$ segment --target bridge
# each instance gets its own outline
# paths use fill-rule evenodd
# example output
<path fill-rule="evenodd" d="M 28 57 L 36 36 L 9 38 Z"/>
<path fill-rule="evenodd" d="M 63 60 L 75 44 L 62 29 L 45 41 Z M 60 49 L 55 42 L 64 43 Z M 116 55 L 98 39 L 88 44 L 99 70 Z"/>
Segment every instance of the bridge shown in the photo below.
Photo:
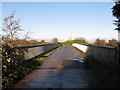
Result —
<path fill-rule="evenodd" d="M 104 70 L 109 72 L 109 69 L 113 74 L 113 71 L 115 71 L 117 64 L 117 55 L 116 48 L 112 47 L 107 47 L 91 45 L 86 45 L 74 43 L 73 46 L 61 46 L 60 42 L 59 44 L 42 45 L 23 47 L 14 47 L 17 48 L 21 51 L 20 52 L 24 53 L 22 57 L 24 57 L 24 60 L 28 60 L 39 56 L 39 57 L 52 50 L 56 48 L 59 48 L 44 60 L 46 61 L 44 61 L 37 69 L 33 70 L 30 74 L 26 75 L 24 79 L 19 81 L 17 84 L 12 87 L 14 88 L 95 88 L 102 87 L 101 84 L 101 79 L 96 71 L 97 69 L 99 73 L 104 73 Z M 92 66 L 90 69 L 90 66 L 88 64 L 88 63 Z"/>
<path fill-rule="evenodd" d="M 70 46 L 64 46 L 62 47 L 56 51 L 46 59 L 44 63 L 42 64 L 38 70 L 34 70 L 33 72 L 28 75 L 27 75 L 25 79 L 20 81 L 15 87 L 18 88 L 80 88 L 91 87 L 95 87 L 96 83 L 96 78 L 94 73 L 90 70 L 85 68 L 82 62 L 79 61 L 80 57 L 80 55 Z"/>

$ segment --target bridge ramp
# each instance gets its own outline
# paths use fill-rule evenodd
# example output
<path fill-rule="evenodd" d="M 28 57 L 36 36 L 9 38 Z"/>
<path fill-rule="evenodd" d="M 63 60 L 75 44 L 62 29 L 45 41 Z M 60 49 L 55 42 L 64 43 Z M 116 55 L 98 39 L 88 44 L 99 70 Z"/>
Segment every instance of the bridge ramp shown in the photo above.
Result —
<path fill-rule="evenodd" d="M 70 46 L 64 46 L 62 47 L 54 52 L 54 53 L 50 55 L 38 69 L 33 71 L 28 75 L 26 76 L 24 80 L 22 80 L 15 85 L 15 88 L 90 88 L 97 87 L 98 83 L 98 80 L 94 72 L 89 69 L 85 67 L 84 63 L 82 63 L 78 60 L 80 60 L 80 57 L 78 53 Z"/>

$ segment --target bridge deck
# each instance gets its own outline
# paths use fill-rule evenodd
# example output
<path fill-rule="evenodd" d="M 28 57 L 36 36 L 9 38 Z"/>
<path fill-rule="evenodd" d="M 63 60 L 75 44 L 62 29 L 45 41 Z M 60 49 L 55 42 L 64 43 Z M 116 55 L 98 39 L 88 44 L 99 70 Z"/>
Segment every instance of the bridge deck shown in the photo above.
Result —
<path fill-rule="evenodd" d="M 50 55 L 40 67 L 39 69 L 33 71 L 28 75 L 26 76 L 24 80 L 22 80 L 16 84 L 15 88 L 90 88 L 95 87 L 99 84 L 97 84 L 97 80 L 96 76 L 90 69 L 86 68 L 85 68 L 84 64 L 78 61 L 80 57 L 78 53 L 70 46 L 64 46 L 54 52 L 52 55 Z"/>

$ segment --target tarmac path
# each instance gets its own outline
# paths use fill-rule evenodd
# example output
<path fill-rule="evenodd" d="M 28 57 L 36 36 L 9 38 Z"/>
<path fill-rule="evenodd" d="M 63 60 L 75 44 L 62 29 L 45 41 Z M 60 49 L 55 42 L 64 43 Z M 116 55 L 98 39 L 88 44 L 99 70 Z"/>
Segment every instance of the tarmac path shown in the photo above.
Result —
<path fill-rule="evenodd" d="M 22 80 L 15 85 L 15 88 L 93 88 L 98 86 L 97 81 L 98 81 L 96 76 L 94 72 L 87 68 L 85 68 L 84 63 L 80 62 L 80 55 L 70 46 L 64 46 L 58 49 L 46 59 L 40 67 L 39 69 L 33 71 L 28 75 L 26 76 L 24 80 Z"/>

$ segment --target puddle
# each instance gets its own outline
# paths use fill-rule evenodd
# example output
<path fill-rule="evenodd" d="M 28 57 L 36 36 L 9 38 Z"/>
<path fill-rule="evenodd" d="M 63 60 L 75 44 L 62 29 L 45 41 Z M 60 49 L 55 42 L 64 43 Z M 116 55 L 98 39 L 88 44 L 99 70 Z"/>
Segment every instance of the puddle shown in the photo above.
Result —
<path fill-rule="evenodd" d="M 73 60 L 78 61 L 82 63 L 84 63 L 84 61 L 82 59 L 78 58 L 73 58 L 75 59 L 61 59 L 64 60 Z M 62 60 L 60 59 L 48 59 L 51 60 Z"/>

